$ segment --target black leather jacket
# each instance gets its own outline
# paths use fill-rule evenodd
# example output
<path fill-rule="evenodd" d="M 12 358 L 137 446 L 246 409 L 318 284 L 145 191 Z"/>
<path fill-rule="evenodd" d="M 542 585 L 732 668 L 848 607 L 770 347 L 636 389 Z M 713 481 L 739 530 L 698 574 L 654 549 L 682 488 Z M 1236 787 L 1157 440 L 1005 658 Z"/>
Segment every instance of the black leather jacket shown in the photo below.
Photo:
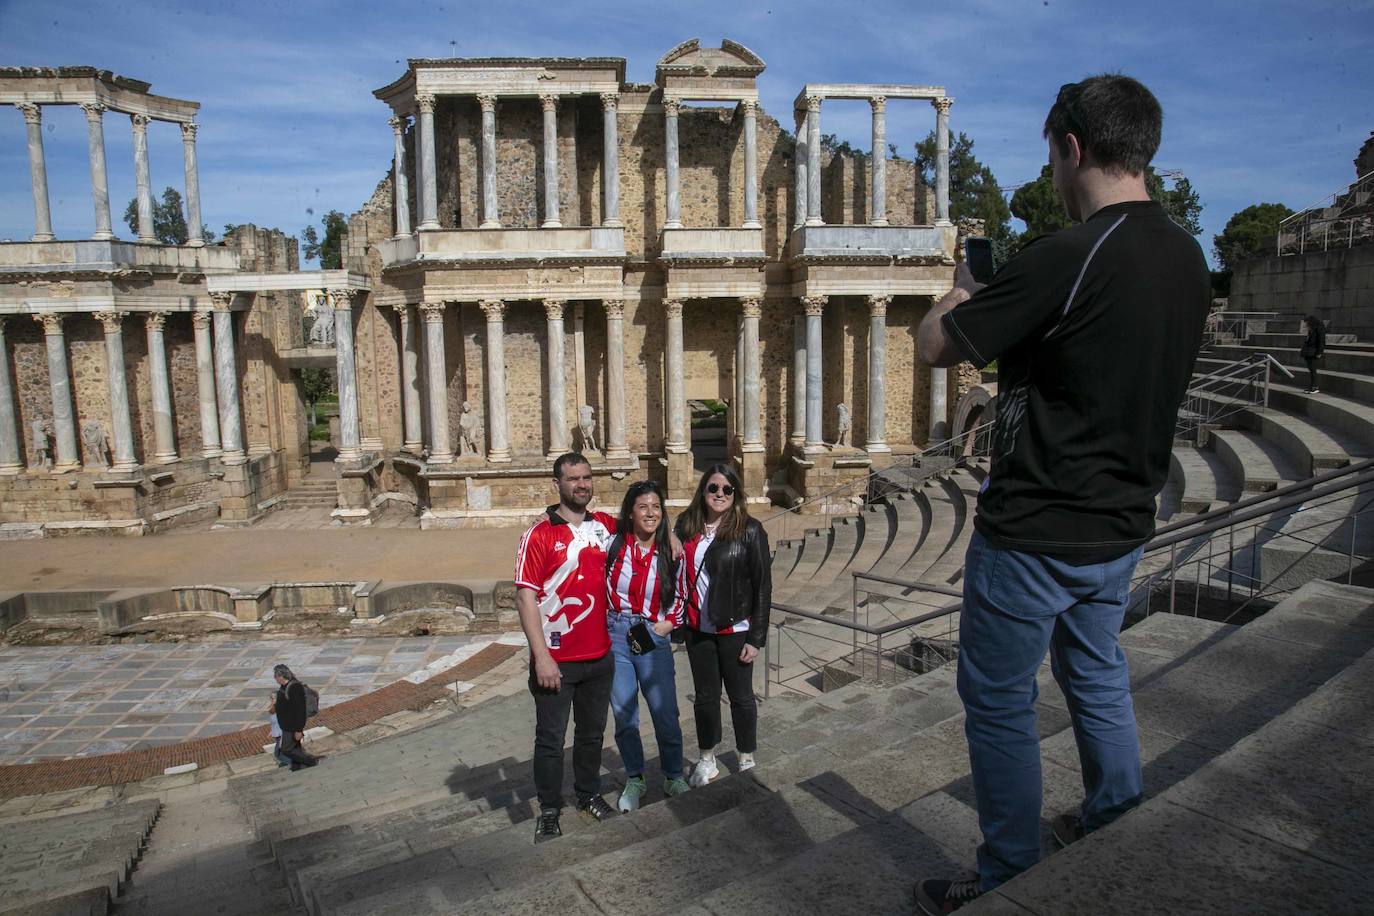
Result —
<path fill-rule="evenodd" d="M 746 618 L 751 620 L 746 642 L 760 649 L 766 644 L 771 604 L 771 561 L 767 536 L 763 526 L 753 518 L 748 521 L 744 537 L 736 540 L 715 539 L 707 551 L 703 561 L 705 572 L 709 579 L 705 613 L 717 629 L 723 629 Z"/>

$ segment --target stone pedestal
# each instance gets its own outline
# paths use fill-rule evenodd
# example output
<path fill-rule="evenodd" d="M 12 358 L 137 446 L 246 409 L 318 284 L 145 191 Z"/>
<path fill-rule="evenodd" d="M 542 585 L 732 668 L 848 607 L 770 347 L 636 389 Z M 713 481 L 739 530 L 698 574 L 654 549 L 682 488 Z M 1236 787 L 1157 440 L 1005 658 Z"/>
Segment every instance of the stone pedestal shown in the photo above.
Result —
<path fill-rule="evenodd" d="M 816 452 L 791 448 L 789 456 L 789 479 L 796 493 L 805 499 L 836 490 L 867 476 L 871 472 L 872 461 L 864 451 L 854 448 L 837 448 Z M 820 500 L 805 507 L 806 512 L 843 514 L 851 511 L 853 505 L 842 497 L 842 493 L 834 500 Z M 862 495 L 860 489 L 855 489 L 854 495 Z"/>
<path fill-rule="evenodd" d="M 763 446 L 746 444 L 733 458 L 740 475 L 741 481 L 749 498 L 752 499 L 766 495 L 767 474 L 766 467 L 766 457 Z"/>
<path fill-rule="evenodd" d="M 666 490 L 669 499 L 689 500 L 693 494 L 699 477 L 695 469 L 693 456 L 690 451 L 685 450 L 677 452 L 669 452 L 665 454 L 666 470 Z"/>

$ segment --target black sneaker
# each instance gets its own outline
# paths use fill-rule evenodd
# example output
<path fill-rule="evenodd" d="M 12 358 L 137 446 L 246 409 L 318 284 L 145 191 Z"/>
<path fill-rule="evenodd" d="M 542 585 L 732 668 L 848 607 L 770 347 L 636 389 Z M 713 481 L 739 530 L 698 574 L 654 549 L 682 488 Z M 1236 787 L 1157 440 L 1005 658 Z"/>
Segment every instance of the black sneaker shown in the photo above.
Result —
<path fill-rule="evenodd" d="M 576 808 L 579 812 L 589 816 L 599 822 L 604 821 L 614 816 L 615 810 L 599 795 L 595 795 L 579 801 Z"/>
<path fill-rule="evenodd" d="M 1066 813 L 1058 816 L 1053 820 L 1051 832 L 1054 841 L 1061 849 L 1086 836 L 1081 817 L 1072 813 Z"/>
<path fill-rule="evenodd" d="M 918 883 L 914 890 L 915 902 L 919 911 L 927 916 L 944 916 L 979 898 L 982 894 L 979 878 L 958 881 L 928 880 Z"/>
<path fill-rule="evenodd" d="M 536 828 L 534 842 L 538 844 L 562 836 L 560 821 L 560 808 L 542 808 L 536 823 Z"/>

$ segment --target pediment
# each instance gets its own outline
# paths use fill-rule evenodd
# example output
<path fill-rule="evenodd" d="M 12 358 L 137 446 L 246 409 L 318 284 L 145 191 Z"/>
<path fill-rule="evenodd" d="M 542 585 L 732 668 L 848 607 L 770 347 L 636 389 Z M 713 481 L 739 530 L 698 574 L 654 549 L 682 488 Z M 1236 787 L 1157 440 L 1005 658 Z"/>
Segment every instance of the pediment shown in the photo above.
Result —
<path fill-rule="evenodd" d="M 699 39 L 694 38 L 677 45 L 663 56 L 656 65 L 659 74 L 732 77 L 754 77 L 763 71 L 766 65 L 756 54 L 744 46 L 728 39 L 723 39 L 719 48 L 702 48 Z"/>

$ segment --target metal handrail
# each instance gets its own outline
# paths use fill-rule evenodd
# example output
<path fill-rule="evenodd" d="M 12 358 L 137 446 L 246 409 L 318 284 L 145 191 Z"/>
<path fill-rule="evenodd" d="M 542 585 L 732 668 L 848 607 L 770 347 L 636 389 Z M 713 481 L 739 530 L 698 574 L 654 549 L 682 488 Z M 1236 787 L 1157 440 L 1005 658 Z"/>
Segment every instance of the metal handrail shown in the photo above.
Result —
<path fill-rule="evenodd" d="M 1328 195 L 1315 205 L 1281 220 L 1276 230 L 1275 251 L 1279 255 L 1305 252 L 1309 238 L 1315 239 L 1314 228 L 1322 226 L 1321 250 L 1332 248 L 1331 227 L 1345 223 L 1345 239 L 1335 238 L 1336 247 L 1353 247 L 1356 242 L 1356 225 L 1361 225 L 1361 240 L 1374 233 L 1374 205 L 1354 201 L 1355 194 L 1374 193 L 1374 171 L 1358 178 L 1343 190 Z M 1332 206 L 1341 208 L 1335 216 L 1317 216 Z M 1289 238 L 1285 245 L 1286 234 Z"/>

